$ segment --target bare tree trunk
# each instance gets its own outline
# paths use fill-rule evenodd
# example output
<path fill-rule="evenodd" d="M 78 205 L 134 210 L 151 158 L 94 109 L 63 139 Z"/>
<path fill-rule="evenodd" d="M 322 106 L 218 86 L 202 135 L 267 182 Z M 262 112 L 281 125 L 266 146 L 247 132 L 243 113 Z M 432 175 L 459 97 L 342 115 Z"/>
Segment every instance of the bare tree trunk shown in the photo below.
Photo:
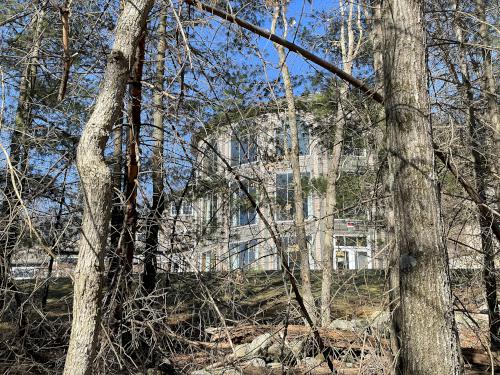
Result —
<path fill-rule="evenodd" d="M 462 92 L 465 103 L 470 136 L 470 145 L 474 168 L 475 188 L 481 199 L 486 202 L 487 198 L 487 181 L 489 178 L 489 169 L 487 160 L 484 150 L 487 147 L 486 142 L 487 135 L 485 125 L 481 123 L 477 115 L 474 100 L 474 96 L 463 42 L 462 25 L 458 12 L 458 6 L 457 1 L 454 2 L 455 12 L 455 20 L 454 25 L 456 37 L 459 43 L 458 50 L 458 57 L 461 76 L 461 80 L 457 83 Z M 496 275 L 494 262 L 495 252 L 493 245 L 493 234 L 491 230 L 491 221 L 479 211 L 478 214 L 481 238 L 481 250 L 484 258 L 483 265 L 483 279 L 488 309 L 490 340 L 491 349 L 496 349 L 500 348 L 500 312 L 498 308 Z"/>
<path fill-rule="evenodd" d="M 496 194 L 497 204 L 497 209 L 500 210 L 500 163 L 497 161 L 500 160 L 500 122 L 498 106 L 498 99 L 496 82 L 493 70 L 493 59 L 490 47 L 493 44 L 488 29 L 489 25 L 486 16 L 486 0 L 477 0 L 478 15 L 481 22 L 479 32 L 481 39 L 481 45 L 486 47 L 482 48 L 483 68 L 482 90 L 487 100 L 487 106 L 488 110 L 487 114 L 488 120 L 493 131 L 493 143 L 495 150 L 496 159 L 493 163 L 497 174 Z"/>
<path fill-rule="evenodd" d="M 105 306 L 108 306 L 113 291 L 111 287 L 119 272 L 120 264 L 119 247 L 124 218 L 123 209 L 121 199 L 121 194 L 123 186 L 123 180 L 124 176 L 123 169 L 123 120 L 121 117 L 117 122 L 113 131 L 114 136 L 113 143 L 113 153 L 112 176 L 113 186 L 112 199 L 111 222 L 110 244 L 108 254 L 109 262 L 107 274 L 107 283 L 110 289 L 106 299 Z"/>
<path fill-rule="evenodd" d="M 400 312 L 395 315 L 401 347 L 399 373 L 417 375 L 422 374 L 463 374 L 457 329 L 454 318 L 447 255 L 441 228 L 440 207 L 434 165 L 427 83 L 425 50 L 426 46 L 422 0 L 389 0 L 386 5 L 384 17 L 384 64 L 385 106 L 389 135 L 390 166 L 394 176 L 393 191 L 396 247 L 399 260 L 399 280 Z"/>
<path fill-rule="evenodd" d="M 309 315 L 315 324 L 317 317 L 315 303 L 311 287 L 309 252 L 306 239 L 303 192 L 302 185 L 302 177 L 300 167 L 298 132 L 295 103 L 292 84 L 286 60 L 286 54 L 284 49 L 281 45 L 275 44 L 279 57 L 281 71 L 286 96 L 288 124 L 290 128 L 291 145 L 291 149 L 288 155 L 292 170 L 294 186 L 294 223 L 296 230 L 297 244 L 299 248 L 300 258 L 301 289 L 304 303 Z M 287 31 L 286 10 L 286 5 L 281 1 L 281 12 L 284 25 L 284 37 L 286 38 Z M 280 13 L 280 6 L 276 6 L 274 11 L 273 20 L 273 28 L 274 30 Z M 286 147 L 287 137 L 285 128 L 284 134 Z"/>
<path fill-rule="evenodd" d="M 334 234 L 334 227 L 336 207 L 336 185 L 339 172 L 344 138 L 345 118 L 344 110 L 342 102 L 349 93 L 349 85 L 343 81 L 340 85 L 338 106 L 334 120 L 334 124 L 335 128 L 333 145 L 328 166 L 327 179 L 327 188 L 325 200 L 325 240 L 322 257 L 323 270 L 322 277 L 321 308 L 321 318 L 323 328 L 330 323 L 331 289 L 333 270 Z M 340 36 L 339 44 L 341 48 L 342 68 L 347 74 L 351 74 L 354 60 L 356 58 L 362 37 L 361 16 L 359 3 L 357 7 L 358 33 L 358 40 L 356 44 L 354 32 L 353 21 L 356 16 L 354 13 L 354 2 L 349 3 L 348 11 L 346 16 L 346 7 L 344 1 L 340 0 L 339 5 L 341 15 Z"/>
<path fill-rule="evenodd" d="M 164 208 L 164 184 L 163 180 L 164 176 L 163 158 L 164 138 L 164 127 L 163 123 L 164 119 L 163 94 L 165 63 L 166 39 L 166 15 L 164 11 L 160 17 L 160 22 L 158 28 L 158 42 L 156 60 L 157 65 L 156 70 L 156 80 L 153 99 L 154 106 L 153 121 L 153 138 L 155 142 L 151 160 L 152 168 L 153 200 L 150 215 L 148 219 L 143 279 L 144 290 L 148 295 L 154 290 L 156 283 L 156 255 L 158 248 L 160 223 L 162 219 Z"/>
<path fill-rule="evenodd" d="M 136 49 L 143 32 L 146 19 L 154 0 L 131 0 L 125 4 L 118 21 L 113 48 L 109 56 L 99 95 L 89 120 L 83 131 L 77 151 L 77 167 L 80 175 L 84 206 L 78 263 L 75 271 L 72 331 L 64 371 L 64 375 L 91 375 L 101 317 L 101 304 L 103 263 L 110 221 L 112 180 L 110 171 L 104 159 L 103 152 L 113 125 L 119 117 L 126 86 L 129 77 L 130 67 L 134 63 Z"/>

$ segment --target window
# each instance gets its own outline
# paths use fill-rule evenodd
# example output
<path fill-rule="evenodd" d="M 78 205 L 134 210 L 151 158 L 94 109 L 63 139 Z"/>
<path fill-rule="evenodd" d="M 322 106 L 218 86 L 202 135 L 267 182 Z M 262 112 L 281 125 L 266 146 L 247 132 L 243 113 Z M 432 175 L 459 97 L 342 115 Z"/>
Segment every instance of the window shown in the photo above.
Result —
<path fill-rule="evenodd" d="M 171 203 L 171 215 L 174 216 L 190 216 L 194 213 L 193 212 L 192 202 L 184 200 L 180 201 L 174 202 Z"/>
<path fill-rule="evenodd" d="M 204 224 L 209 228 L 217 228 L 217 219 L 218 203 L 217 194 L 213 193 L 209 193 L 204 200 Z"/>
<path fill-rule="evenodd" d="M 369 259 L 368 257 L 368 253 L 366 252 L 357 251 L 356 254 L 356 268 L 359 269 L 363 269 L 368 268 Z"/>
<path fill-rule="evenodd" d="M 217 150 L 217 143 L 212 140 L 208 142 L 213 146 L 214 149 L 208 145 L 205 150 L 204 161 L 204 169 L 207 175 L 209 175 L 217 173 L 218 158 L 217 153 L 217 152 L 213 149 Z"/>
<path fill-rule="evenodd" d="M 366 236 L 336 236 L 336 242 L 337 246 L 354 247 L 366 247 L 367 245 L 367 240 Z"/>
<path fill-rule="evenodd" d="M 211 252 L 204 252 L 200 257 L 200 269 L 198 269 L 202 272 L 209 272 L 215 270 L 216 263 L 215 260 L 215 256 L 213 256 Z"/>
<path fill-rule="evenodd" d="M 288 125 L 283 125 L 275 130 L 276 154 L 279 156 L 285 156 L 285 143 L 284 130 L 286 126 L 286 146 L 290 151 L 291 145 L 291 136 L 290 129 Z M 299 155 L 309 155 L 309 145 L 310 143 L 309 130 L 302 121 L 298 121 L 298 133 L 299 151 Z"/>
<path fill-rule="evenodd" d="M 256 211 L 244 190 L 240 188 L 239 184 L 234 183 L 236 184 L 232 184 L 232 188 L 231 211 L 232 223 L 234 226 L 238 226 L 251 225 L 256 224 L 257 215 Z M 248 182 L 243 182 L 244 185 L 248 193 L 257 200 L 256 191 L 256 186 Z"/>
<path fill-rule="evenodd" d="M 230 244 L 230 255 L 229 262 L 230 270 L 234 270 L 240 268 L 248 267 L 257 260 L 257 240 L 252 240 L 247 242 L 233 243 Z"/>
<path fill-rule="evenodd" d="M 253 162 L 257 160 L 257 138 L 256 133 L 251 133 L 249 130 L 247 133 L 239 132 L 234 132 L 231 141 L 231 165 L 239 165 Z"/>
<path fill-rule="evenodd" d="M 336 257 L 337 269 L 349 269 L 349 253 L 346 251 L 336 251 Z"/>
<path fill-rule="evenodd" d="M 276 174 L 276 220 L 282 221 L 294 220 L 295 211 L 293 174 L 291 173 Z M 309 217 L 310 211 L 311 195 L 306 195 L 303 199 L 303 209 L 305 218 Z M 302 179 L 309 179 L 310 174 L 307 172 L 302 174 Z"/>

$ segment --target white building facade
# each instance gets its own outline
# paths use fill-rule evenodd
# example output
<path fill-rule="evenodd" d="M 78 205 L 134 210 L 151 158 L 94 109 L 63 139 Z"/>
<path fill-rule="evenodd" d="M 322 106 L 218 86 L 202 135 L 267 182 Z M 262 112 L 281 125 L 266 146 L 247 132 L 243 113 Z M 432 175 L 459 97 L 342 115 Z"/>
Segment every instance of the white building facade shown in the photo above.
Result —
<path fill-rule="evenodd" d="M 299 257 L 295 237 L 294 214 L 294 185 L 291 167 L 287 157 L 290 144 L 290 137 L 284 114 L 269 112 L 259 114 L 244 120 L 211 124 L 211 130 L 202 131 L 193 143 L 197 161 L 196 180 L 189 194 L 172 201 L 168 215 L 168 222 L 176 221 L 182 224 L 181 232 L 188 227 L 196 231 L 197 235 L 190 238 L 191 243 L 182 243 L 183 250 L 170 255 L 171 262 L 170 271 L 224 271 L 242 269 L 266 271 L 280 269 L 281 260 L 269 228 L 281 237 L 289 266 L 298 267 Z M 311 269 L 321 269 L 325 237 L 325 187 L 329 158 L 325 146 L 321 144 L 321 126 L 312 114 L 301 111 L 297 113 L 299 125 L 299 145 L 307 239 Z M 382 267 L 382 260 L 377 257 L 377 245 L 380 232 L 369 222 L 370 210 L 361 208 L 354 217 L 343 217 L 341 212 L 335 220 L 335 248 L 333 256 L 335 269 L 366 269 Z M 341 163 L 341 173 L 356 177 L 370 170 L 370 157 L 366 148 L 352 146 L 347 143 Z M 257 203 L 258 209 L 253 208 L 251 199 Z"/>

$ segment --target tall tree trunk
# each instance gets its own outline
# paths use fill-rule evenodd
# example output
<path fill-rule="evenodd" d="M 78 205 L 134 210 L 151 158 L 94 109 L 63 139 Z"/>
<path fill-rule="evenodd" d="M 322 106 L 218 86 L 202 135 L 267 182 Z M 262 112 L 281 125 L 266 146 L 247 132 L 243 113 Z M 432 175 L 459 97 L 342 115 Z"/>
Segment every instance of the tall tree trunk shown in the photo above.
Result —
<path fill-rule="evenodd" d="M 124 218 L 124 211 L 122 206 L 121 195 L 124 175 L 123 170 L 123 118 L 120 118 L 117 122 L 113 131 L 113 153 L 112 176 L 112 183 L 113 187 L 112 198 L 111 223 L 110 244 L 108 253 L 109 263 L 107 274 L 107 284 L 110 290 L 106 298 L 105 306 L 109 305 L 109 300 L 113 294 L 112 286 L 118 275 L 120 267 L 119 247 Z"/>
<path fill-rule="evenodd" d="M 32 103 L 38 67 L 38 60 L 42 38 L 45 10 L 42 6 L 36 14 L 35 28 L 33 32 L 31 49 L 26 59 L 26 64 L 21 77 L 14 127 L 11 139 L 9 156 L 11 164 L 6 173 L 6 184 L 4 192 L 5 196 L 1 207 L 2 225 L 5 229 L 4 239 L 0 245 L 0 314 L 4 309 L 4 304 L 7 298 L 6 292 L 14 287 L 9 280 L 9 272 L 12 256 L 20 235 L 18 212 L 20 205 L 17 194 L 22 193 L 23 176 L 27 171 L 29 148 L 27 134 L 30 130 L 32 121 Z M 20 293 L 15 293 L 16 304 L 20 304 Z"/>
<path fill-rule="evenodd" d="M 338 106 L 334 119 L 335 132 L 334 130 L 334 139 L 328 166 L 327 179 L 327 189 L 325 199 L 325 239 L 322 257 L 323 270 L 322 277 L 321 308 L 321 322 L 324 327 L 330 323 L 331 289 L 333 270 L 334 236 L 334 227 L 336 208 L 336 184 L 340 169 L 340 163 L 342 152 L 344 138 L 345 120 L 345 115 L 342 101 L 349 95 L 349 85 L 345 82 L 340 83 Z M 361 16 L 359 3 L 357 8 L 358 30 L 359 34 L 357 44 L 355 38 L 353 25 L 354 7 L 354 2 L 350 2 L 347 14 L 344 1 L 340 0 L 339 5 L 341 17 L 340 34 L 340 38 L 339 42 L 341 49 L 342 68 L 347 74 L 351 74 L 354 60 L 357 55 L 362 35 L 362 30 L 360 22 Z"/>
<path fill-rule="evenodd" d="M 386 5 L 384 17 L 384 62 L 385 106 L 389 137 L 390 166 L 394 176 L 393 191 L 396 248 L 399 259 L 399 280 L 400 312 L 395 315 L 401 347 L 399 373 L 416 375 L 423 374 L 463 374 L 458 337 L 454 317 L 447 255 L 441 227 L 440 209 L 434 164 L 427 85 L 423 4 L 421 0 L 389 0 Z"/>
<path fill-rule="evenodd" d="M 500 212 L 500 163 L 497 161 L 500 160 L 500 122 L 498 106 L 498 100 L 497 87 L 493 69 L 493 56 L 490 48 L 493 44 L 488 30 L 489 24 L 486 18 L 486 0 L 477 0 L 478 15 L 481 22 L 479 32 L 481 39 L 480 44 L 485 47 L 481 49 L 483 62 L 483 70 L 482 89 L 487 101 L 487 118 L 493 132 L 493 145 L 495 149 L 494 154 L 496 157 L 493 164 L 495 168 L 497 176 L 496 190 L 497 208 Z"/>
<path fill-rule="evenodd" d="M 79 257 L 75 273 L 72 329 L 64 371 L 64 375 L 91 375 L 101 317 L 101 305 L 103 263 L 110 221 L 112 180 L 110 171 L 105 161 L 103 153 L 112 128 L 119 116 L 131 66 L 134 62 L 136 49 L 143 32 L 148 13 L 154 0 L 131 0 L 125 4 L 118 21 L 113 48 L 109 56 L 99 94 L 93 111 L 83 131 L 77 151 L 77 166 L 81 181 L 81 188 L 83 193 L 84 211 L 82 221 L 81 237 L 78 245 Z"/>
<path fill-rule="evenodd" d="M 164 11 L 160 17 L 160 22 L 158 28 L 158 42 L 156 60 L 156 80 L 153 99 L 154 108 L 153 119 L 153 138 L 155 143 L 151 159 L 152 169 L 153 199 L 150 214 L 148 220 L 144 264 L 143 283 L 146 294 L 150 294 L 154 290 L 156 283 L 156 256 L 158 248 L 159 238 L 159 231 L 164 209 L 164 184 L 163 180 L 164 176 L 163 159 L 164 137 L 164 127 L 163 123 L 164 119 L 163 93 L 165 66 L 166 36 L 166 14 Z"/>
<path fill-rule="evenodd" d="M 487 181 L 490 175 L 487 158 L 484 152 L 487 137 L 485 125 L 479 120 L 475 106 L 474 99 L 473 88 L 471 83 L 464 45 L 462 30 L 463 26 L 458 13 L 458 2 L 454 1 L 455 13 L 455 20 L 454 25 L 456 37 L 459 43 L 458 50 L 458 59 L 461 76 L 461 80 L 457 83 L 462 94 L 465 104 L 470 137 L 470 145 L 474 168 L 475 188 L 481 199 L 485 202 L 487 201 Z M 479 211 L 478 214 L 480 230 L 481 244 L 481 250 L 484 258 L 483 265 L 483 279 L 488 309 L 490 340 L 491 349 L 496 349 L 500 348 L 500 312 L 498 308 L 496 275 L 494 262 L 495 252 L 493 245 L 493 234 L 491 230 L 491 221 Z"/>
<path fill-rule="evenodd" d="M 294 185 L 294 223 L 296 231 L 297 243 L 300 255 L 300 268 L 302 296 L 308 313 L 315 324 L 317 317 L 315 303 L 311 287 L 311 281 L 309 255 L 309 250 L 307 245 L 306 236 L 304 212 L 304 206 L 301 171 L 300 172 L 298 130 L 294 94 L 291 79 L 286 61 L 286 54 L 284 49 L 281 45 L 275 44 L 279 56 L 280 66 L 285 92 L 287 107 L 287 115 L 290 132 L 291 142 L 291 148 L 288 154 L 289 160 L 291 165 Z M 287 31 L 286 10 L 286 5 L 280 1 L 281 5 L 281 12 L 284 25 L 284 38 L 286 38 Z M 280 6 L 276 6 L 274 12 L 272 29 L 275 29 L 278 18 L 280 14 Z M 284 129 L 284 135 L 285 149 L 287 146 L 287 129 Z"/>

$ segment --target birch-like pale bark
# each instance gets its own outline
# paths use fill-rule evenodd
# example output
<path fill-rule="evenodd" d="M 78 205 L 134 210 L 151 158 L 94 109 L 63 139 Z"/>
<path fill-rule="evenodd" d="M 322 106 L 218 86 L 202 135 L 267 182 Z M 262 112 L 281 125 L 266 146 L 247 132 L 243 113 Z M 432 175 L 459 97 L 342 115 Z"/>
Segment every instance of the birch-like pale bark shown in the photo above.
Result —
<path fill-rule="evenodd" d="M 305 306 L 310 317 L 316 323 L 317 316 L 314 298 L 312 293 L 309 254 L 306 238 L 304 211 L 304 204 L 302 184 L 302 178 L 300 168 L 298 129 L 295 102 L 292 83 L 286 60 L 286 54 L 284 48 L 280 45 L 274 44 L 279 56 L 280 67 L 284 85 L 287 108 L 287 113 L 288 125 L 290 130 L 291 148 L 287 154 L 291 165 L 294 185 L 294 223 L 296 231 L 297 243 L 299 249 L 300 261 L 301 291 Z M 283 14 L 284 32 L 284 38 L 286 38 L 287 29 L 286 12 L 286 5 L 281 1 L 281 7 L 277 5 L 274 9 L 272 31 L 276 28 L 277 21 L 280 14 Z M 287 147 L 287 137 L 285 128 L 284 133 L 285 141 L 285 147 Z"/>
<path fill-rule="evenodd" d="M 398 373 L 415 375 L 434 374 L 450 375 L 463 373 L 458 336 L 454 316 L 447 256 L 443 235 L 432 145 L 426 62 L 426 41 L 424 28 L 423 5 L 422 0 L 391 0 L 384 4 L 384 61 L 385 107 L 388 131 L 390 167 L 394 177 L 393 186 L 393 197 L 395 217 L 395 238 L 399 264 L 399 282 L 400 312 L 394 316 L 400 345 L 400 359 Z"/>
<path fill-rule="evenodd" d="M 101 317 L 101 296 L 102 292 L 104 257 L 110 221 L 112 181 L 111 174 L 103 154 L 109 135 L 120 114 L 125 91 L 131 67 L 134 62 L 136 49 L 143 32 L 147 16 L 154 0 L 131 0 L 126 2 L 118 20 L 113 47 L 109 55 L 99 94 L 92 113 L 83 131 L 77 151 L 77 167 L 80 177 L 84 208 L 80 238 L 78 248 L 79 256 L 74 278 L 74 295 L 72 329 L 64 371 L 64 375 L 91 375 Z"/>
<path fill-rule="evenodd" d="M 322 267 L 321 312 L 321 321 L 323 328 L 329 325 L 331 319 L 330 315 L 331 303 L 331 291 L 333 272 L 334 232 L 334 224 L 336 209 L 336 186 L 340 168 L 340 163 L 343 145 L 345 124 L 345 117 L 343 100 L 349 95 L 349 85 L 345 82 L 341 82 L 339 90 L 339 99 L 334 121 L 334 139 L 332 148 L 330 152 L 327 175 L 327 186 L 325 198 L 325 239 L 322 257 Z M 341 48 L 341 54 L 342 64 L 341 69 L 348 74 L 352 73 L 353 62 L 357 55 L 363 31 L 360 23 L 361 11 L 359 3 L 355 15 L 354 11 L 355 3 L 351 1 L 348 6 L 348 11 L 346 15 L 346 5 L 344 1 L 340 0 L 339 5 L 341 18 L 339 43 Z M 358 21 L 358 39 L 356 42 L 353 23 L 355 16 Z"/>

